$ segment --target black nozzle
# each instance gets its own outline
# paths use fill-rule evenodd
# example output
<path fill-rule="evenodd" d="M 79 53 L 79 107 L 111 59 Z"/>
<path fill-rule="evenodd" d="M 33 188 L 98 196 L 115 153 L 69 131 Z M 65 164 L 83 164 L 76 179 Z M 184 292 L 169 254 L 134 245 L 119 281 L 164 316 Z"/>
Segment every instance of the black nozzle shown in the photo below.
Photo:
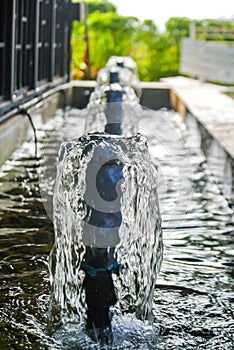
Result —
<path fill-rule="evenodd" d="M 117 66 L 123 68 L 124 67 L 124 63 L 122 62 L 117 62 Z"/>
<path fill-rule="evenodd" d="M 96 248 L 86 247 L 86 253 L 83 261 L 81 267 L 85 274 L 84 286 L 86 295 L 87 313 L 87 329 L 94 329 L 92 328 L 102 329 L 111 325 L 111 320 L 109 311 L 109 307 L 113 305 L 117 302 L 112 277 L 112 273 L 118 273 L 120 266 L 116 261 L 114 257 L 114 248 Z"/>
<path fill-rule="evenodd" d="M 118 135 L 122 135 L 122 132 L 121 123 L 107 123 L 105 126 L 105 132 L 108 134 Z"/>
<path fill-rule="evenodd" d="M 108 103 L 117 102 L 122 102 L 123 96 L 123 90 L 111 90 L 106 92 L 107 100 Z"/>
<path fill-rule="evenodd" d="M 119 83 L 120 79 L 119 81 L 119 73 L 117 72 L 110 72 L 110 84 L 115 83 Z"/>

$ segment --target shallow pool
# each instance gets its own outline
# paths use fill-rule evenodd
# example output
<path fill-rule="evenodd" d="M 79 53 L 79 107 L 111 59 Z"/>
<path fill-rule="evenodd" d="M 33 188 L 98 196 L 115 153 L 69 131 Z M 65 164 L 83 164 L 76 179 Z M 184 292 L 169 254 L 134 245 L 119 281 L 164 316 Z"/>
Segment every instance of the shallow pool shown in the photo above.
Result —
<path fill-rule="evenodd" d="M 234 255 L 233 236 L 233 213 L 228 202 L 224 197 L 219 184 L 208 168 L 206 160 L 200 148 L 200 140 L 199 129 L 193 119 L 188 119 L 187 126 L 181 123 L 176 113 L 172 111 L 162 110 L 156 112 L 144 110 L 139 125 L 139 131 L 147 137 L 150 152 L 153 159 L 159 166 L 158 190 L 160 207 L 163 221 L 164 253 L 162 268 L 155 287 L 155 294 L 152 324 L 144 324 L 136 319 L 129 311 L 124 318 L 115 318 L 114 323 L 114 331 L 116 335 L 116 349 L 157 349 L 161 350 L 184 349 L 229 350 L 233 348 L 234 341 L 233 300 Z M 35 159 L 33 139 L 25 143 L 0 170 L 0 257 L 1 280 L 0 295 L 0 323 L 1 349 L 91 349 L 85 334 L 77 325 L 71 325 L 52 337 L 47 334 L 47 313 L 50 291 L 48 268 L 48 256 L 53 244 L 52 204 L 53 186 L 56 170 L 55 164 L 60 142 L 83 134 L 85 126 L 85 116 L 76 109 L 71 109 L 66 115 L 59 109 L 56 118 L 37 130 L 39 142 L 39 157 Z M 92 349 L 99 349 L 93 344 Z"/>

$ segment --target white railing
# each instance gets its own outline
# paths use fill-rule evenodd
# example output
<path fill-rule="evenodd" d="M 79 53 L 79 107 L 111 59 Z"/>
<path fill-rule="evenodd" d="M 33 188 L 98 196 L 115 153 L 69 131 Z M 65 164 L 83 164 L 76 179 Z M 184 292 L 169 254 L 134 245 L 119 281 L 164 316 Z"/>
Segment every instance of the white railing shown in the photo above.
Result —
<path fill-rule="evenodd" d="M 199 79 L 227 84 L 234 84 L 234 47 L 228 47 L 227 45 L 219 43 L 201 41 L 197 41 L 192 38 L 184 38 L 182 42 L 180 65 L 180 72 L 182 73 Z"/>

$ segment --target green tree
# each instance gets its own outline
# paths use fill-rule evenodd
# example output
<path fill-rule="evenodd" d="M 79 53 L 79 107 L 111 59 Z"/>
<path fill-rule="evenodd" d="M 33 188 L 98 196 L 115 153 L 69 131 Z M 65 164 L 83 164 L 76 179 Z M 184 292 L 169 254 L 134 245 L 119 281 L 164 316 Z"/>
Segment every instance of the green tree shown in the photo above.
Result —
<path fill-rule="evenodd" d="M 166 22 L 165 27 L 166 25 L 166 31 L 170 36 L 171 42 L 177 45 L 180 45 L 181 41 L 182 38 L 185 37 L 189 36 L 189 27 L 190 21 L 188 18 L 184 17 L 172 17 Z"/>
<path fill-rule="evenodd" d="M 138 32 L 136 38 L 137 45 L 132 56 L 135 58 L 137 63 L 138 63 L 140 79 L 144 81 L 157 81 L 163 77 L 178 75 L 179 73 L 179 66 L 181 42 L 182 37 L 189 35 L 189 19 L 185 18 L 175 18 L 175 17 L 168 20 L 166 24 L 166 31 L 163 33 L 159 33 L 158 29 L 154 22 L 149 20 L 144 21 L 138 28 Z"/>
<path fill-rule="evenodd" d="M 90 44 L 90 55 L 93 68 L 98 70 L 103 67 L 108 59 L 113 55 L 121 55 L 123 56 L 128 55 L 131 50 L 133 44 L 132 40 L 133 34 L 135 31 L 135 26 L 138 22 L 137 18 L 131 17 L 127 17 L 121 16 L 116 13 L 112 12 L 104 13 L 95 12 L 90 15 L 89 22 Z"/>
<path fill-rule="evenodd" d="M 92 75 L 95 79 L 98 70 L 104 67 L 108 59 L 113 55 L 130 56 L 135 60 L 138 66 L 139 76 L 142 81 L 158 81 L 160 78 L 179 74 L 179 67 L 181 40 L 184 36 L 189 36 L 189 19 L 183 17 L 179 18 L 174 17 L 169 19 L 166 24 L 166 29 L 164 33 L 159 33 L 157 26 L 152 20 L 146 20 L 142 22 L 134 17 L 124 17 L 116 13 L 115 8 L 110 5 L 111 12 L 107 8 L 108 1 L 100 1 L 90 0 L 89 3 L 95 4 L 90 8 L 91 12 L 88 18 L 88 24 L 90 55 L 90 59 L 92 70 Z M 75 22 L 73 29 L 72 46 L 73 50 L 72 69 L 74 78 L 80 78 L 84 75 L 82 71 L 85 67 L 86 58 L 85 55 L 86 45 L 84 39 L 84 22 Z M 99 4 L 105 4 L 104 8 Z"/>
<path fill-rule="evenodd" d="M 180 57 L 182 38 L 189 36 L 189 28 L 190 20 L 185 17 L 171 17 L 166 23 L 166 30 L 164 34 L 162 34 L 162 38 L 167 44 L 163 51 L 164 55 L 160 77 L 174 76 L 179 74 L 179 69 Z"/>
<path fill-rule="evenodd" d="M 88 13 L 90 14 L 96 11 L 103 12 L 116 12 L 116 6 L 110 2 L 106 0 L 87 0 L 86 2 L 88 6 Z"/>
<path fill-rule="evenodd" d="M 84 77 L 84 72 L 86 68 L 85 63 L 85 57 L 86 45 L 84 31 L 84 23 L 82 22 L 74 21 L 73 24 L 73 28 L 71 42 L 72 51 L 71 70 L 72 79 L 80 79 Z"/>
<path fill-rule="evenodd" d="M 157 57 L 157 53 L 155 49 L 157 45 L 157 43 L 159 36 L 159 32 L 157 27 L 152 20 L 146 20 L 142 22 L 138 22 L 134 35 L 132 39 L 134 43 L 130 53 L 129 53 L 136 62 L 138 66 L 139 76 L 141 80 L 147 81 L 156 79 L 156 73 L 157 69 L 156 67 Z"/>
<path fill-rule="evenodd" d="M 88 22 L 89 41 L 90 53 L 90 58 L 92 69 L 92 74 L 95 79 L 98 70 L 104 67 L 108 59 L 113 55 L 117 55 L 124 56 L 129 54 L 134 43 L 132 42 L 133 35 L 136 30 L 136 27 L 139 21 L 134 17 L 127 17 L 121 16 L 114 12 L 105 12 L 95 11 L 89 15 Z M 84 40 L 84 22 L 75 22 L 73 28 L 72 51 L 73 51 L 72 62 L 72 71 L 80 70 L 79 69 L 85 61 L 85 48 L 86 46 Z M 79 51 L 79 54 L 74 52 Z"/>

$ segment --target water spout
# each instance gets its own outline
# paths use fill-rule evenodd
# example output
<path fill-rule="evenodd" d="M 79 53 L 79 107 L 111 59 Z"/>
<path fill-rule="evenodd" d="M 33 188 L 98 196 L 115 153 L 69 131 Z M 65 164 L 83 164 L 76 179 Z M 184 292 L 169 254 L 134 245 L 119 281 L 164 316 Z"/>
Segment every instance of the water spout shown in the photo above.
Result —
<path fill-rule="evenodd" d="M 150 317 L 152 309 L 152 301 L 155 282 L 162 261 L 162 243 L 161 220 L 157 195 L 157 171 L 148 154 L 146 139 L 140 135 L 128 138 L 101 133 L 89 134 L 61 145 L 54 199 L 54 214 L 55 240 L 53 249 L 50 256 L 50 272 L 52 289 L 49 319 L 51 328 L 57 327 L 62 324 L 72 321 L 87 325 L 85 328 L 98 330 L 99 340 L 105 337 L 110 341 L 111 337 L 111 326 L 110 307 L 123 313 L 127 310 L 132 309 L 140 319 L 144 320 Z"/>
<path fill-rule="evenodd" d="M 108 76 L 107 84 L 97 85 L 93 93 L 91 94 L 89 103 L 86 110 L 84 112 L 86 119 L 86 131 L 104 131 L 111 134 L 129 136 L 137 133 L 138 129 L 138 122 L 142 112 L 142 108 L 139 103 L 139 99 L 134 90 L 130 85 L 128 86 L 121 81 L 121 71 L 125 69 L 121 67 L 121 70 L 112 69 L 104 74 L 105 77 Z"/>

